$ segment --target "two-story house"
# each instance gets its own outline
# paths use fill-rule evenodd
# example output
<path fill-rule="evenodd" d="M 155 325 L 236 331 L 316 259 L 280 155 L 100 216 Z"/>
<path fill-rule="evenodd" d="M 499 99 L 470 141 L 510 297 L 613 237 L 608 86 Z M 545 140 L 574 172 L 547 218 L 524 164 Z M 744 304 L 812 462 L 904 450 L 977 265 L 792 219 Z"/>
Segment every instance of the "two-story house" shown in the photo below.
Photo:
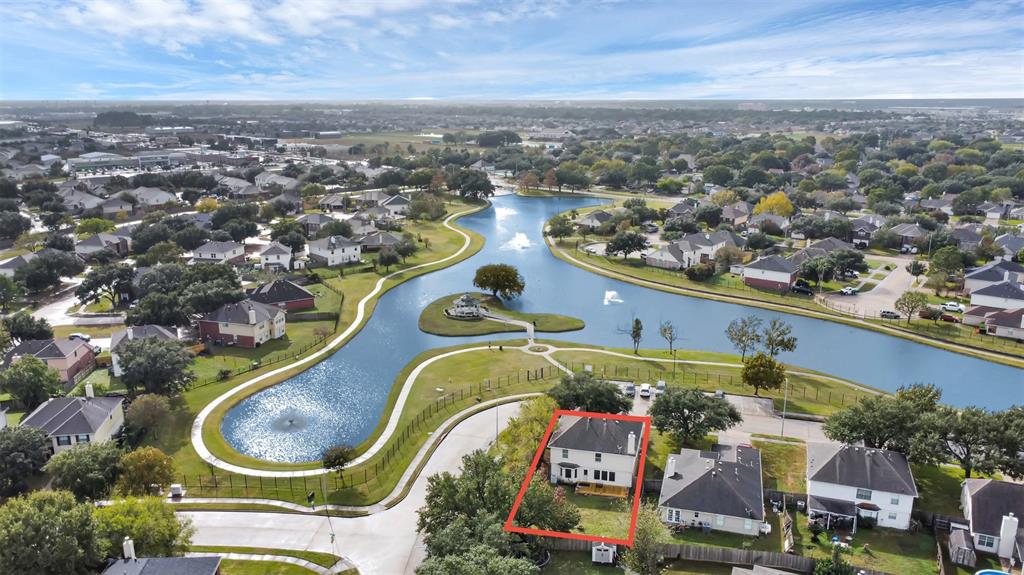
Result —
<path fill-rule="evenodd" d="M 259 254 L 259 261 L 263 269 L 270 270 L 274 269 L 287 271 L 291 269 L 293 256 L 291 248 L 276 241 L 274 241 L 265 246 Z"/>
<path fill-rule="evenodd" d="M 828 528 L 836 524 L 852 526 L 855 532 L 858 522 L 871 521 L 881 527 L 905 530 L 909 528 L 913 504 L 918 492 L 909 464 L 905 456 L 898 452 L 854 446 L 818 443 L 812 443 L 807 445 L 807 506 L 809 518 L 818 520 Z"/>
<path fill-rule="evenodd" d="M 638 460 L 639 442 L 643 433 L 643 422 L 627 421 L 586 416 L 561 415 L 548 445 L 550 468 L 550 479 L 552 483 L 578 484 L 582 483 L 621 487 L 627 489 L 633 487 Z"/>
<path fill-rule="evenodd" d="M 308 237 L 315 237 L 321 228 L 338 220 L 324 214 L 316 213 L 305 214 L 296 218 L 296 222 L 303 226 L 304 232 Z"/>
<path fill-rule="evenodd" d="M 286 313 L 284 309 L 246 299 L 239 302 L 226 304 L 218 309 L 203 316 L 198 323 L 200 339 L 224 345 L 236 345 L 240 347 L 255 348 L 270 340 L 284 337 L 286 333 Z"/>
<path fill-rule="evenodd" d="M 95 366 L 95 351 L 89 344 L 79 339 L 48 339 L 44 340 L 23 340 L 7 353 L 4 368 L 18 361 L 23 357 L 32 356 L 42 361 L 49 367 L 57 371 L 66 391 L 70 390 L 80 378 L 84 377 L 90 373 Z"/>
<path fill-rule="evenodd" d="M 78 444 L 99 443 L 108 441 L 118 434 L 124 424 L 123 397 L 92 397 L 91 386 L 87 386 L 87 397 L 53 398 L 39 406 L 21 421 L 20 425 L 42 430 L 50 441 L 51 452 L 56 453 Z"/>
<path fill-rule="evenodd" d="M 745 239 L 729 231 L 722 230 L 709 233 L 695 233 L 684 236 L 675 242 L 663 248 L 640 257 L 649 265 L 669 269 L 684 269 L 696 264 L 714 260 L 718 251 L 724 247 L 734 247 L 741 250 L 745 247 L 746 243 Z"/>
<path fill-rule="evenodd" d="M 338 236 L 330 236 L 316 240 L 307 243 L 307 251 L 311 262 L 330 267 L 344 264 L 357 263 L 361 260 L 362 248 L 360 243 L 340 235 Z"/>
<path fill-rule="evenodd" d="M 178 339 L 177 331 L 173 328 L 167 328 L 157 325 L 140 325 L 136 326 L 128 326 L 124 329 L 113 334 L 110 340 L 111 370 L 114 377 L 121 377 L 123 373 L 120 357 L 120 348 L 126 343 L 137 339 L 152 338 L 164 341 Z"/>
<path fill-rule="evenodd" d="M 744 284 L 752 287 L 777 291 L 788 291 L 795 281 L 798 273 L 798 266 L 792 262 L 778 255 L 771 255 L 762 257 L 743 267 L 742 274 Z"/>
<path fill-rule="evenodd" d="M 195 249 L 192 254 L 191 263 L 243 263 L 245 256 L 244 245 L 235 242 L 214 241 L 210 241 L 205 244 Z"/>
<path fill-rule="evenodd" d="M 953 528 L 960 528 L 969 531 L 975 550 L 996 555 L 1004 560 L 1016 557 L 1019 566 L 1024 553 L 1024 531 L 1020 527 L 1020 521 L 1024 514 L 1024 485 L 1010 482 L 990 479 L 970 478 L 962 483 L 961 506 L 967 525 L 953 524 Z"/>
<path fill-rule="evenodd" d="M 753 536 L 759 535 L 765 516 L 760 451 L 750 446 L 716 445 L 709 451 L 682 449 L 679 454 L 668 457 L 659 498 L 659 511 L 664 522 L 670 525 L 687 525 L 691 527 L 708 527 L 712 529 Z"/>

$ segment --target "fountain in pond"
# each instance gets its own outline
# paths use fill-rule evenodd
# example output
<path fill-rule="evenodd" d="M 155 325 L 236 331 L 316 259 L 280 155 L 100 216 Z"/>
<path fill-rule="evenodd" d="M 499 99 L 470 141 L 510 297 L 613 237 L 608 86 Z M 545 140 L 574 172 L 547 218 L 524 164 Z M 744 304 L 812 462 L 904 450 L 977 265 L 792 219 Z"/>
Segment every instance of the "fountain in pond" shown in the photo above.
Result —
<path fill-rule="evenodd" d="M 623 303 L 623 301 L 619 295 L 617 291 L 611 290 L 605 292 L 603 301 L 603 305 L 607 306 L 607 305 Z"/>
<path fill-rule="evenodd" d="M 308 418 L 303 414 L 294 408 L 288 408 L 274 419 L 271 426 L 274 430 L 289 433 L 296 432 L 305 429 L 308 424 Z"/>

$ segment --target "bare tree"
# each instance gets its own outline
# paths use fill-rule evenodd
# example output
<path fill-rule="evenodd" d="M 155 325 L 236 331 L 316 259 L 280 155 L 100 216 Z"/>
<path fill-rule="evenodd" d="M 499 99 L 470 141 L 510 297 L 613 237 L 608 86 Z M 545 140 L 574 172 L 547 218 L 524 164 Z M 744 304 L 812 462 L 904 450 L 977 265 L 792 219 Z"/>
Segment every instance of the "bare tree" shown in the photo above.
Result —
<path fill-rule="evenodd" d="M 634 354 L 638 354 L 639 345 L 642 339 L 643 329 L 643 325 L 640 319 L 634 316 L 628 328 L 618 328 L 618 332 L 629 335 L 633 344 Z"/>
<path fill-rule="evenodd" d="M 746 353 L 754 350 L 761 341 L 762 337 L 760 331 L 762 324 L 762 319 L 754 315 L 749 315 L 742 318 L 737 318 L 731 321 L 726 330 L 727 337 L 736 349 L 741 351 L 741 359 L 745 360 Z"/>
<path fill-rule="evenodd" d="M 676 364 L 675 363 L 675 344 L 680 338 L 678 333 L 673 323 L 669 320 L 665 320 L 660 324 L 659 333 L 663 339 L 667 342 L 672 360 L 672 376 L 674 380 Z"/>

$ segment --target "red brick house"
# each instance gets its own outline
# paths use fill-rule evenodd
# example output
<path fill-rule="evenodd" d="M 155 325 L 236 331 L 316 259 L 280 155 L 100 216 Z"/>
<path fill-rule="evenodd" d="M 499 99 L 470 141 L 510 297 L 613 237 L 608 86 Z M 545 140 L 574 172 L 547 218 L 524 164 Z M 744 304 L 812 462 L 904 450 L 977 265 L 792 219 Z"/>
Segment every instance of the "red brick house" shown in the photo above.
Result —
<path fill-rule="evenodd" d="M 240 347 L 255 348 L 270 340 L 284 337 L 286 332 L 286 313 L 284 309 L 246 299 L 236 303 L 226 304 L 220 308 L 205 315 L 198 323 L 200 340 L 207 341 L 222 345 L 236 345 Z"/>
<path fill-rule="evenodd" d="M 756 288 L 777 291 L 788 291 L 797 278 L 798 270 L 797 265 L 789 260 L 777 255 L 769 255 L 744 266 L 742 275 L 744 284 Z"/>
<path fill-rule="evenodd" d="M 315 295 L 301 286 L 286 280 L 277 280 L 260 285 L 249 292 L 249 299 L 263 304 L 279 306 L 289 311 L 293 310 L 310 309 L 315 307 Z"/>
<path fill-rule="evenodd" d="M 95 354 L 93 348 L 87 343 L 78 339 L 50 339 L 46 340 L 24 340 L 7 354 L 5 365 L 8 366 L 27 356 L 34 356 L 59 373 L 66 392 L 75 385 L 78 378 L 87 374 L 95 367 Z"/>

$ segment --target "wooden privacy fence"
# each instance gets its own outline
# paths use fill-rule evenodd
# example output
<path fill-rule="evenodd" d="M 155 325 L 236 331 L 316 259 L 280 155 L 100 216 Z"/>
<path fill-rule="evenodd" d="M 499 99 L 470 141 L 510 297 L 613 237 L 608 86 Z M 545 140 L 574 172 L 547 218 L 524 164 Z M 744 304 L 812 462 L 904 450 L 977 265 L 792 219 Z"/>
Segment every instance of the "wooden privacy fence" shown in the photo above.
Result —
<path fill-rule="evenodd" d="M 660 553 L 667 559 L 677 559 L 742 566 L 757 565 L 805 573 L 814 572 L 815 560 L 811 558 L 774 552 L 670 543 L 664 543 L 659 546 Z M 550 550 L 591 552 L 591 542 L 571 539 L 555 538 L 543 538 L 543 544 Z"/>

